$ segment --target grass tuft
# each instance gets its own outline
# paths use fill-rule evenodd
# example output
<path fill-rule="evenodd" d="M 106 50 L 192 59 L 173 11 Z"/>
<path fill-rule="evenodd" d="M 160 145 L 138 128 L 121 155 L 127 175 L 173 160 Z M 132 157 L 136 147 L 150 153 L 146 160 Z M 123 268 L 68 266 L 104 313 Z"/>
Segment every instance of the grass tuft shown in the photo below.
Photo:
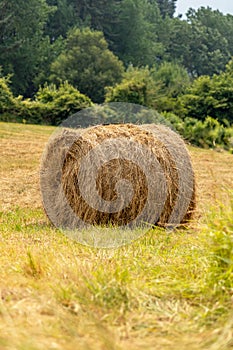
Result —
<path fill-rule="evenodd" d="M 0 123 L 0 196 L 1 200 L 0 209 L 0 350 L 42 350 L 46 349 L 69 350 L 77 349 L 82 350 L 159 350 L 163 349 L 182 350 L 216 350 L 233 348 L 233 310 L 232 303 L 233 281 L 233 176 L 232 172 L 233 158 L 231 154 L 190 148 L 198 183 L 198 214 L 190 227 L 171 232 L 153 227 L 142 237 L 132 244 L 116 249 L 94 249 L 81 245 L 67 237 L 50 225 L 42 209 L 38 183 L 38 168 L 41 154 L 52 128 L 46 127 Z"/>

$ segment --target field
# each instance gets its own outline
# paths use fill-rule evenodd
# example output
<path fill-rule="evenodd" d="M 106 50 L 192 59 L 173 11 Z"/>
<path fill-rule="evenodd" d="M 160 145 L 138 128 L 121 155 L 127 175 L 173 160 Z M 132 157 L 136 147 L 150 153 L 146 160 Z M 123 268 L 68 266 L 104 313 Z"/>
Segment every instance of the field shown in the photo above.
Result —
<path fill-rule="evenodd" d="M 114 250 L 97 250 L 85 247 L 65 237 L 61 232 L 50 225 L 42 209 L 39 187 L 39 165 L 42 152 L 50 135 L 54 129 L 50 127 L 0 123 L 0 328 L 0 350 L 38 350 L 42 349 L 89 350 L 187 349 L 233 349 L 233 164 L 233 155 L 223 151 L 204 150 L 189 146 L 197 179 L 197 211 L 195 219 L 189 227 L 169 233 L 161 229 L 151 229 L 146 236 L 131 245 Z"/>

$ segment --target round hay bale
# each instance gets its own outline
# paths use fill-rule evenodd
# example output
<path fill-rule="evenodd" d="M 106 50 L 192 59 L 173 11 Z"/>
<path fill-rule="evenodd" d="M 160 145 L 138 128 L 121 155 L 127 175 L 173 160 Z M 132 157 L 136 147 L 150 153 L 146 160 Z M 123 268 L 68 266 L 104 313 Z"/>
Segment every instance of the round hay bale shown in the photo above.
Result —
<path fill-rule="evenodd" d="M 178 222 L 183 223 L 187 223 L 193 217 L 196 206 L 196 187 L 195 178 L 190 156 L 184 142 L 180 136 L 169 128 L 163 125 L 149 124 L 145 124 L 140 127 L 146 130 L 150 131 L 155 137 L 163 143 L 169 152 L 171 156 L 175 161 L 178 174 L 178 198 L 174 207 L 169 217 L 170 218 L 166 217 L 166 213 L 164 212 L 159 221 L 163 224 L 172 224 Z"/>
<path fill-rule="evenodd" d="M 136 226 L 142 223 L 149 223 L 171 227 L 186 221 L 192 217 L 195 205 L 195 182 L 190 158 L 184 143 L 179 136 L 168 128 L 161 125 L 149 125 L 115 124 L 113 125 L 100 125 L 83 129 L 64 129 L 56 134 L 50 142 L 42 158 L 41 171 L 41 189 L 44 208 L 50 220 L 58 227 L 73 229 L 87 225 L 93 225 Z"/>

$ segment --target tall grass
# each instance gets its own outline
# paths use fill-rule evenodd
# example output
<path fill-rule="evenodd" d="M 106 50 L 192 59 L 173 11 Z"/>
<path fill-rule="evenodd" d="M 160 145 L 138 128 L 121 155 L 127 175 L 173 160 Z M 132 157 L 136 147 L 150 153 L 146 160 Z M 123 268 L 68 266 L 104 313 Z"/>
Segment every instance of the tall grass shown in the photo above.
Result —
<path fill-rule="evenodd" d="M 78 333 L 85 342 L 79 349 L 125 349 L 126 344 L 128 349 L 183 349 L 188 345 L 190 349 L 227 349 L 231 346 L 231 328 L 233 317 L 232 301 L 233 271 L 233 194 L 229 191 L 229 204 L 220 204 L 209 212 L 198 230 L 180 230 L 170 233 L 161 229 L 152 229 L 142 238 L 133 244 L 114 250 L 97 250 L 82 246 L 70 240 L 48 224 L 41 210 L 23 209 L 17 208 L 9 212 L 2 212 L 0 226 L 2 234 L 0 249 L 2 258 L 1 271 L 2 304 L 1 311 L 3 319 L 0 328 L 0 343 L 3 349 L 50 349 L 48 338 L 66 350 L 78 346 Z M 30 334 L 31 340 L 30 344 L 26 344 L 26 335 Z M 95 332 L 95 346 L 90 339 Z M 25 325 L 29 322 L 30 326 L 25 334 Z M 39 341 L 48 345 L 38 346 Z M 153 340 L 157 339 L 157 345 L 153 346 Z M 14 336 L 9 336 L 14 330 Z"/>

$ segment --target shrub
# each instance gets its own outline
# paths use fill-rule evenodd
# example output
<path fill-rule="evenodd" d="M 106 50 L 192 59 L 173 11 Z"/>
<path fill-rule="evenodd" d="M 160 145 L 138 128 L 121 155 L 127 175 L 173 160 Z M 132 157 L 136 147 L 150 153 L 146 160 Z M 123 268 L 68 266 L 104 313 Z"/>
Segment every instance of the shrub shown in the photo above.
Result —
<path fill-rule="evenodd" d="M 193 144 L 200 147 L 207 148 L 214 148 L 218 146 L 221 146 L 227 149 L 231 150 L 232 144 L 233 130 L 221 124 L 215 119 L 208 117 L 203 121 L 194 118 L 188 117 L 182 119 L 176 115 L 172 113 L 163 113 L 164 116 L 176 130 L 178 132 L 188 141 Z"/>
<path fill-rule="evenodd" d="M 175 130 L 183 136 L 184 136 L 184 132 L 185 126 L 184 120 L 180 118 L 180 117 L 175 114 L 171 112 L 163 112 L 162 114 L 165 118 L 169 124 L 169 126 L 173 127 Z"/>
<path fill-rule="evenodd" d="M 151 72 L 148 67 L 140 68 L 136 68 L 131 65 L 124 74 L 123 80 L 118 84 L 113 87 L 106 88 L 106 92 L 105 99 L 106 102 L 125 102 L 139 104 L 145 106 L 150 107 L 154 104 L 154 100 L 157 91 L 157 87 L 154 82 L 151 76 Z"/>
<path fill-rule="evenodd" d="M 6 78 L 0 78 L 0 112 L 1 114 L 0 119 L 6 121 L 22 122 L 23 121 L 34 124 L 48 124 L 57 125 L 68 117 L 84 108 L 91 106 L 92 104 L 91 100 L 86 96 L 82 94 L 72 86 L 66 82 L 57 87 L 53 84 L 44 86 L 40 88 L 35 97 L 35 100 L 27 99 L 24 100 L 22 96 L 14 97 L 8 86 L 8 82 Z"/>
<path fill-rule="evenodd" d="M 63 82 L 58 88 L 55 84 L 48 85 L 47 83 L 44 87 L 40 87 L 40 88 L 35 97 L 36 101 L 32 103 L 40 104 L 46 106 L 47 106 L 47 115 L 43 117 L 48 124 L 57 125 L 69 116 L 81 110 L 81 109 L 89 107 L 93 105 L 91 101 L 88 97 L 81 93 L 75 88 L 67 82 Z"/>
<path fill-rule="evenodd" d="M 184 137 L 188 139 L 192 143 L 199 146 L 206 148 L 211 147 L 216 147 L 217 145 L 222 146 L 228 149 L 230 146 L 230 139 L 232 135 L 231 130 L 227 128 L 220 124 L 217 120 L 210 117 L 207 117 L 203 122 L 193 118 L 186 118 L 184 121 Z"/>
<path fill-rule="evenodd" d="M 187 116 L 199 119 L 203 121 L 210 115 L 221 122 L 226 123 L 226 122 L 233 123 L 233 64 L 231 60 L 230 62 L 226 67 L 226 71 L 218 75 L 214 75 L 213 77 L 206 76 L 202 76 L 195 80 L 194 81 L 191 87 L 187 89 L 186 94 L 180 97 L 178 102 L 182 105 L 183 109 L 183 113 Z"/>
<path fill-rule="evenodd" d="M 1 77 L 0 80 L 0 113 L 4 113 L 8 112 L 14 108 L 14 103 L 15 105 L 14 98 L 14 97 L 8 85 L 9 83 L 9 77 Z"/>
<path fill-rule="evenodd" d="M 183 110 L 177 97 L 185 92 L 185 90 L 190 83 L 190 79 L 185 69 L 177 64 L 165 62 L 161 66 L 152 68 L 144 67 L 139 68 L 137 67 L 129 66 L 128 70 L 124 73 L 122 82 L 110 88 L 106 88 L 106 102 L 129 102 L 139 104 L 156 109 L 160 113 L 165 111 L 178 113 Z"/>
<path fill-rule="evenodd" d="M 16 115 L 18 116 L 18 120 L 20 119 L 27 122 L 27 123 L 36 124 L 49 124 L 49 122 L 47 122 L 47 116 L 51 114 L 51 109 L 49 105 L 45 104 L 42 103 L 38 101 L 33 101 L 29 99 L 23 100 L 22 99 L 20 95 L 16 100 L 17 102 L 17 110 Z"/>
<path fill-rule="evenodd" d="M 146 106 L 147 104 L 147 88 L 145 83 L 143 82 L 139 82 L 131 80 L 132 81 L 125 81 L 113 88 L 108 88 L 107 91 L 106 98 L 106 102 L 125 102 L 137 104 Z"/>

